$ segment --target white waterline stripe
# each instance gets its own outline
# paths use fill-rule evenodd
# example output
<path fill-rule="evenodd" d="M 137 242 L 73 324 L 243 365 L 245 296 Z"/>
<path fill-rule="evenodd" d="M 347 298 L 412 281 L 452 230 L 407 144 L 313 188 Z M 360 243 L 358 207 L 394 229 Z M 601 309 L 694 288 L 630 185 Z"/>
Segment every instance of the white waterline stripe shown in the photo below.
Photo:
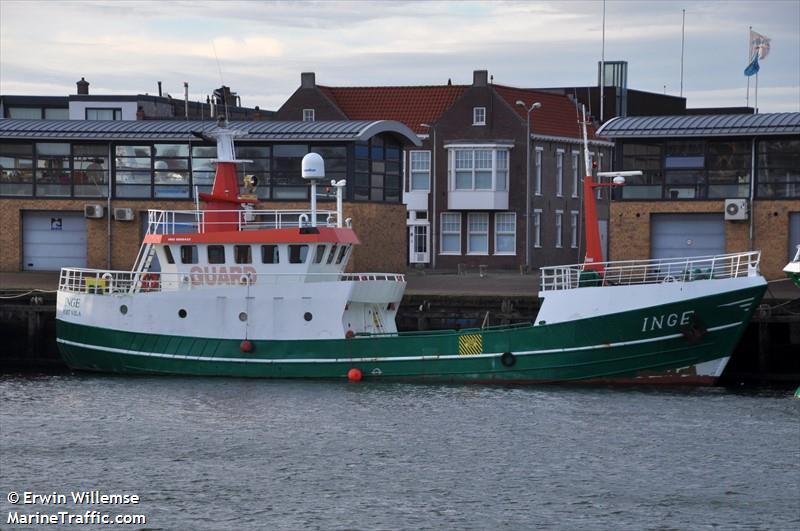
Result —
<path fill-rule="evenodd" d="M 749 298 L 740 300 L 720 305 L 717 306 L 719 307 L 723 307 L 736 305 L 742 303 L 749 303 L 753 301 L 755 297 L 751 297 Z"/>
<path fill-rule="evenodd" d="M 192 356 L 161 353 L 155 353 L 86 344 L 58 338 L 57 342 L 67 345 L 122 354 L 171 359 L 214 362 L 259 363 L 368 363 L 404 361 L 426 361 L 458 359 L 501 357 L 503 353 L 485 353 L 474 355 L 444 355 L 422 356 L 376 357 L 364 358 L 340 358 L 322 359 L 316 358 L 286 359 L 233 358 Z M 649 343 L 678 338 L 684 334 L 679 333 L 647 339 L 569 348 L 526 351 L 515 352 L 514 355 L 530 355 L 603 349 Z M 723 330 L 741 325 L 742 321 L 710 328 L 708 332 Z"/>

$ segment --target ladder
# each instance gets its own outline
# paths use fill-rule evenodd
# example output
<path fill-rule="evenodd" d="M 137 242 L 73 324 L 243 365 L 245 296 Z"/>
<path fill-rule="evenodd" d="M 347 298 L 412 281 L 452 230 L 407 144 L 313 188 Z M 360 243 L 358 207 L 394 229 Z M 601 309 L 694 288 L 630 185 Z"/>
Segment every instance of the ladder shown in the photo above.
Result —
<path fill-rule="evenodd" d="M 380 306 L 372 303 L 372 309 L 373 325 L 374 333 L 382 334 L 386 332 L 382 317 L 381 316 Z"/>

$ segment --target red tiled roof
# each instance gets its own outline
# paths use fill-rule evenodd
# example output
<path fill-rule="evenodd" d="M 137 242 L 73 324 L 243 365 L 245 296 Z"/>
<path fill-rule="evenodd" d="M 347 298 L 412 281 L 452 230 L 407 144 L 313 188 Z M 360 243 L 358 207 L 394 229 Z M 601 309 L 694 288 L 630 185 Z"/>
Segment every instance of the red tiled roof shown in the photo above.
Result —
<path fill-rule="evenodd" d="M 522 89 L 497 85 L 492 85 L 497 93 L 512 106 L 525 121 L 527 112 L 515 103 L 520 100 L 528 106 L 535 102 L 540 102 L 543 106 L 531 113 L 532 134 L 564 137 L 581 138 L 582 134 L 579 125 L 579 111 L 574 103 L 565 95 L 556 94 L 528 89 Z M 589 124 L 588 129 L 589 138 L 594 138 L 594 127 Z"/>
<path fill-rule="evenodd" d="M 330 87 L 317 85 L 351 120 L 371 120 L 386 119 L 399 121 L 418 134 L 428 134 L 428 129 L 419 126 L 423 123 L 433 123 L 445 112 L 468 87 L 460 85 L 426 86 L 370 87 Z"/>

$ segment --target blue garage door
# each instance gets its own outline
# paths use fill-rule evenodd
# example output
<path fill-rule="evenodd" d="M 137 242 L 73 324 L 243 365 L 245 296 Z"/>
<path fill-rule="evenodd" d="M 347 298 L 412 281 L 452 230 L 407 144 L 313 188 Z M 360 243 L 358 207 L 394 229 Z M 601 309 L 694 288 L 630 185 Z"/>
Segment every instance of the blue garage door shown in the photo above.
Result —
<path fill-rule="evenodd" d="M 87 233 L 86 220 L 82 213 L 51 211 L 25 211 L 22 219 L 23 235 L 23 270 L 40 271 L 56 271 L 64 267 L 87 267 Z"/>
<path fill-rule="evenodd" d="M 725 230 L 723 214 L 652 214 L 651 219 L 651 256 L 653 259 L 704 256 L 725 253 Z"/>

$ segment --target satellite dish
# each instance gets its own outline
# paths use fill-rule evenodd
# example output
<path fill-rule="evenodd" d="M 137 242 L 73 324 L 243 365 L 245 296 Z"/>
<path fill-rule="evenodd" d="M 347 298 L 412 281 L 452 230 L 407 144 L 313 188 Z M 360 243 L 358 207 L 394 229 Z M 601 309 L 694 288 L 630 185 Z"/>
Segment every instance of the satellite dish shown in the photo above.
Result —
<path fill-rule="evenodd" d="M 315 153 L 308 153 L 303 157 L 301 165 L 301 176 L 305 179 L 321 179 L 325 177 L 324 159 L 319 154 Z"/>
<path fill-rule="evenodd" d="M 613 184 L 619 186 L 620 186 L 624 185 L 626 181 L 624 176 L 618 175 L 613 178 Z"/>

